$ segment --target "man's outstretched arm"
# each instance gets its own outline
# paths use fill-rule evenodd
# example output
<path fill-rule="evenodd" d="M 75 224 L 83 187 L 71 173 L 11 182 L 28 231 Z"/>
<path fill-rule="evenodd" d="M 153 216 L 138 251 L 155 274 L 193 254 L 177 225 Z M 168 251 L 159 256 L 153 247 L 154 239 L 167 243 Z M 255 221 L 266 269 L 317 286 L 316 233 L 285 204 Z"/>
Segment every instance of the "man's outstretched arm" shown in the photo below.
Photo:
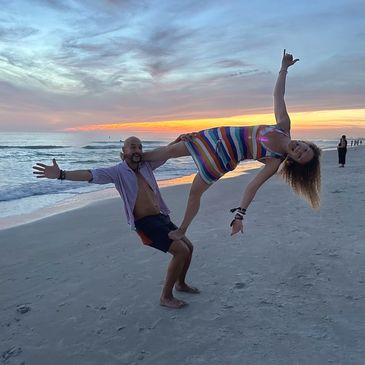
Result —
<path fill-rule="evenodd" d="M 93 179 L 92 173 L 88 170 L 83 170 L 65 171 L 60 169 L 55 159 L 53 159 L 53 165 L 49 166 L 41 163 L 37 163 L 33 168 L 33 174 L 37 175 L 37 178 L 60 179 L 75 181 L 89 181 Z"/>

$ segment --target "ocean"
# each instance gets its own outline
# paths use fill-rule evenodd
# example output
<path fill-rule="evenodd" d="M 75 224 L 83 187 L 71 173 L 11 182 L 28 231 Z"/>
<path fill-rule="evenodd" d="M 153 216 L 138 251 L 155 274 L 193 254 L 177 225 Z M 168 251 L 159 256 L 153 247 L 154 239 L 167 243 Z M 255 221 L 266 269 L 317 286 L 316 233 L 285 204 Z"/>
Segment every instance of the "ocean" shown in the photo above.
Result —
<path fill-rule="evenodd" d="M 99 193 L 100 197 L 108 197 L 113 190 L 111 185 L 99 185 L 82 182 L 76 182 L 42 179 L 37 179 L 33 173 L 32 166 L 38 162 L 50 165 L 54 157 L 61 168 L 67 170 L 88 169 L 111 166 L 120 162 L 119 152 L 122 144 L 117 138 L 100 134 L 93 135 L 76 133 L 0 133 L 0 229 L 12 225 L 8 222 L 19 223 L 29 221 L 31 217 L 43 217 L 40 212 L 44 211 L 43 216 L 50 214 L 48 208 L 57 206 L 62 207 L 67 207 L 67 202 L 73 202 L 77 207 L 77 202 L 82 197 L 92 197 L 94 193 Z M 155 174 L 158 181 L 175 179 L 190 175 L 196 172 L 196 167 L 191 157 L 184 157 L 168 160 L 163 167 L 156 170 Z M 312 140 L 324 149 L 335 149 L 339 141 L 330 139 Z M 167 140 L 142 140 L 145 151 L 167 144 Z M 258 167 L 257 164 L 242 162 L 241 170 L 245 169 L 245 164 L 251 168 Z M 28 219 L 15 219 L 24 216 Z M 105 194 L 100 194 L 101 190 L 105 190 Z"/>

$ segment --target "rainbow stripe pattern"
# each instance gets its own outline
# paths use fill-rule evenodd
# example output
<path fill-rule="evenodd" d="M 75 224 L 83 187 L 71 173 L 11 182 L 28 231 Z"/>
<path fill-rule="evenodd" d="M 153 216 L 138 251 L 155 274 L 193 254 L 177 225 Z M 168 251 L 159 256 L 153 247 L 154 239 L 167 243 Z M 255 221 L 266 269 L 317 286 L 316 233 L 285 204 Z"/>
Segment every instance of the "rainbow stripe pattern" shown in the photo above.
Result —
<path fill-rule="evenodd" d="M 245 127 L 220 127 L 204 130 L 199 132 L 192 138 L 185 143 L 198 168 L 200 174 L 202 178 L 206 183 L 211 184 L 216 181 L 226 173 L 235 169 L 239 162 L 246 159 L 251 159 L 260 160 L 266 157 L 270 157 L 284 159 L 283 155 L 272 151 L 265 146 L 264 141 L 267 140 L 266 133 L 274 130 L 285 134 L 283 131 L 273 126 L 247 126 Z"/>

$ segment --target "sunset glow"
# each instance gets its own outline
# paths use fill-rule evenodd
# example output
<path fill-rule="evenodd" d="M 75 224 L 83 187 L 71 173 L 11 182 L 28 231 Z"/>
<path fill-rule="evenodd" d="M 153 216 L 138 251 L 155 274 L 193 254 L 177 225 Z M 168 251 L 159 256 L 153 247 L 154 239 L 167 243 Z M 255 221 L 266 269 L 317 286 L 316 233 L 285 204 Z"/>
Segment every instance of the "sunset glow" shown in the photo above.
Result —
<path fill-rule="evenodd" d="M 365 135 L 365 74 L 364 70 L 365 58 L 365 2 L 350 0 L 303 2 L 281 1 L 279 6 L 274 1 L 246 2 L 242 1 L 224 2 L 164 1 L 157 3 L 150 1 L 69 1 L 59 2 L 51 0 L 33 1 L 19 0 L 15 2 L 3 2 L 0 32 L 0 132 L 107 132 L 144 133 L 165 136 L 222 125 L 245 125 L 275 123 L 272 112 L 272 94 L 284 48 L 300 60 L 289 69 L 285 96 L 294 134 L 325 138 L 345 133 L 360 136 Z"/>
<path fill-rule="evenodd" d="M 153 132 L 157 130 L 162 134 L 171 135 L 201 130 L 219 126 L 240 126 L 260 124 L 276 124 L 274 117 L 271 112 L 270 114 L 262 114 L 239 116 L 220 118 L 181 120 L 171 120 L 148 122 L 120 123 L 106 124 L 95 124 L 65 129 L 65 131 L 71 132 L 110 131 L 119 131 L 131 134 L 141 132 Z M 365 109 L 356 109 L 354 110 L 330 110 L 310 112 L 303 112 L 291 113 L 292 127 L 293 131 L 297 134 L 311 134 L 319 136 L 323 133 L 328 133 L 328 130 L 332 130 L 336 138 L 340 130 L 341 131 L 345 130 L 354 131 L 365 134 Z"/>

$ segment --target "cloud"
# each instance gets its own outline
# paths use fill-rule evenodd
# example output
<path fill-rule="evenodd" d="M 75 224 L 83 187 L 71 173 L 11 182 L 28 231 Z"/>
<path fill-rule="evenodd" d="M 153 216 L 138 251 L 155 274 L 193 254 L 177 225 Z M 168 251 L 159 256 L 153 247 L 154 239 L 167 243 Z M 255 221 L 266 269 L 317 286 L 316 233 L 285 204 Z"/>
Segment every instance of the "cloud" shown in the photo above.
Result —
<path fill-rule="evenodd" d="M 325 109 L 326 108 L 340 109 L 345 108 L 361 108 L 364 106 L 365 84 L 365 71 L 363 66 L 365 63 L 365 55 L 358 54 L 346 55 L 339 54 L 330 57 L 318 64 L 308 72 L 308 70 L 303 76 L 297 74 L 292 82 L 289 78 L 289 88 L 294 89 L 295 97 L 295 102 L 299 105 L 307 104 L 307 108 Z"/>
<path fill-rule="evenodd" d="M 57 11 L 62 10 L 66 11 L 72 9 L 72 4 L 70 1 L 66 0 L 61 1 L 57 0 L 35 0 L 36 2 L 42 6 L 57 10 Z"/>
<path fill-rule="evenodd" d="M 7 43 L 13 42 L 25 39 L 39 32 L 40 31 L 32 27 L 22 26 L 0 26 L 0 41 Z"/>
<path fill-rule="evenodd" d="M 105 122 L 125 120 L 155 120 L 169 116 L 184 117 L 234 115 L 246 112 L 272 110 L 272 93 L 282 50 L 286 46 L 302 59 L 289 73 L 286 99 L 290 110 L 303 110 L 359 106 L 364 94 L 365 77 L 362 66 L 365 60 L 363 35 L 365 31 L 360 20 L 365 8 L 360 1 L 339 2 L 328 6 L 321 0 L 316 5 L 285 3 L 285 10 L 270 2 L 265 2 L 265 9 L 258 3 L 210 1 L 163 1 L 155 6 L 153 2 L 141 1 L 104 0 L 76 1 L 37 0 L 31 3 L 19 0 L 21 7 L 5 1 L 0 32 L 3 47 L 0 56 L 1 103 L 9 113 L 28 112 L 38 116 L 39 112 L 59 114 L 58 123 L 68 125 L 81 121 L 86 124 L 92 119 L 102 118 Z M 356 27 L 349 24 L 350 20 L 356 22 Z"/>
<path fill-rule="evenodd" d="M 224 68 L 230 68 L 247 67 L 251 65 L 249 64 L 237 59 L 224 59 L 213 63 L 213 65 Z"/>

